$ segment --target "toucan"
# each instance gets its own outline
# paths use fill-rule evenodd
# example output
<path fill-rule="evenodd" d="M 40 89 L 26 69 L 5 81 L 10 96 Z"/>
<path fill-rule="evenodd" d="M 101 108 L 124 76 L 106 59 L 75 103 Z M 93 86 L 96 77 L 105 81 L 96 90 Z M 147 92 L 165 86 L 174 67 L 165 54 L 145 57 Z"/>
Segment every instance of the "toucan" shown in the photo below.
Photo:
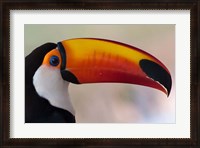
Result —
<path fill-rule="evenodd" d="M 25 57 L 25 123 L 75 123 L 75 112 L 68 94 L 68 85 L 71 83 L 77 84 L 94 83 L 126 83 L 147 86 L 162 91 L 168 96 L 170 93 L 172 82 L 171 76 L 169 71 L 164 64 L 159 61 L 158 59 L 146 52 L 140 49 L 130 45 L 116 41 L 106 39 L 92 38 L 73 38 L 56 43 L 47 43 L 33 50 L 29 55 Z"/>

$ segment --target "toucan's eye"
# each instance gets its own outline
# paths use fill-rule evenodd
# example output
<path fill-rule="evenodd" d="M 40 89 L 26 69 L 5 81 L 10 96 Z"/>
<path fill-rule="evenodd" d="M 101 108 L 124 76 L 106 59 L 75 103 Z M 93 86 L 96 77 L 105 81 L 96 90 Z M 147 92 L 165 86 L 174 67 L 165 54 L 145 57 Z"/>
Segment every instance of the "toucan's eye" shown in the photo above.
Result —
<path fill-rule="evenodd" d="M 59 58 L 56 56 L 51 56 L 50 60 L 50 64 L 53 66 L 57 66 L 59 63 Z"/>

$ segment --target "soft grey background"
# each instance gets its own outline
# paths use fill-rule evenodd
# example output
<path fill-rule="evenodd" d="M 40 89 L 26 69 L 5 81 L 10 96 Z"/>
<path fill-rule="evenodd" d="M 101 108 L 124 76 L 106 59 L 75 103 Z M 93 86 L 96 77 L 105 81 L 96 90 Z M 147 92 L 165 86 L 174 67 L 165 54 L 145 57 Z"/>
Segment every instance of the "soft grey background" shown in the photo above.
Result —
<path fill-rule="evenodd" d="M 77 122 L 94 123 L 99 123 L 103 122 L 108 123 L 169 123 L 175 123 L 175 56 L 175 25 L 101 25 L 38 25 L 27 24 L 24 26 L 25 44 L 25 56 L 37 47 L 47 42 L 52 42 L 56 43 L 60 41 L 72 38 L 91 37 L 108 39 L 117 41 L 132 45 L 141 49 L 155 56 L 167 66 L 172 76 L 172 80 L 173 84 L 170 96 L 168 97 L 163 93 L 157 90 L 150 88 L 136 85 L 126 84 L 114 84 L 110 83 L 88 84 L 80 85 L 70 84 L 69 91 L 73 105 L 76 111 L 76 118 Z"/>

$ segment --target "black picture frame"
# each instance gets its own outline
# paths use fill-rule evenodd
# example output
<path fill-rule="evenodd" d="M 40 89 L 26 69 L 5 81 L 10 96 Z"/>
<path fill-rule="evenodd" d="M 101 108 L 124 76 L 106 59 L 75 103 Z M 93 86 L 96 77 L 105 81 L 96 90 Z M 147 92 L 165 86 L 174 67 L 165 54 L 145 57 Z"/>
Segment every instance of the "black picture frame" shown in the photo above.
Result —
<path fill-rule="evenodd" d="M 135 147 L 173 147 L 177 146 L 182 147 L 196 147 L 200 146 L 200 100 L 200 94 L 198 90 L 200 90 L 199 83 L 199 76 L 200 42 L 200 0 L 154 0 L 150 1 L 146 0 L 121 0 L 117 1 L 113 0 L 105 1 L 107 0 L 68 0 L 67 2 L 63 0 L 37 0 L 33 1 L 25 0 L 4 0 L 0 2 L 0 14 L 1 30 L 0 43 L 1 47 L 0 62 L 0 78 L 1 82 L 0 89 L 0 116 L 0 138 L 1 142 L 0 145 L 4 147 L 31 146 L 44 147 L 57 146 L 92 147 Z M 167 10 L 171 9 L 176 10 L 190 10 L 191 16 L 191 56 L 190 54 L 191 62 L 191 80 L 190 89 L 191 95 L 190 99 L 191 105 L 190 117 L 191 125 L 191 134 L 190 138 L 183 139 L 174 138 L 160 139 L 162 138 L 150 139 L 136 139 L 133 138 L 123 139 L 101 138 L 101 139 L 94 138 L 90 139 L 85 138 L 83 139 L 63 139 L 41 139 L 37 138 L 31 139 L 20 138 L 12 139 L 9 136 L 10 131 L 9 114 L 9 106 L 10 88 L 9 77 L 10 73 L 9 71 L 10 51 L 9 40 L 10 36 L 9 19 L 10 10 L 28 10 L 30 9 L 44 9 L 48 10 L 55 9 L 71 9 L 94 10 L 98 9 L 111 10 L 126 10 L 139 9 L 144 10 L 149 9 L 160 10 Z"/>

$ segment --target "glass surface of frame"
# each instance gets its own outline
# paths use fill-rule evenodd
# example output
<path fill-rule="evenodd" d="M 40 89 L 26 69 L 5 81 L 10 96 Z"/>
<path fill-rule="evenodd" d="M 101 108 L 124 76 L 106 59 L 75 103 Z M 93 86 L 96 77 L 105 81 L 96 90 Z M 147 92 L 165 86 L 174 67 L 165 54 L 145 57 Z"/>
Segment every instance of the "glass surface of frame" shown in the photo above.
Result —
<path fill-rule="evenodd" d="M 160 11 L 159 16 L 156 11 L 141 11 L 121 11 L 121 15 L 116 11 L 57 11 L 54 14 L 49 11 L 30 11 L 26 14 L 21 11 L 12 11 L 11 13 L 11 20 L 18 20 L 12 24 L 19 24 L 19 29 L 11 28 L 14 37 L 11 41 L 11 46 L 16 49 L 23 47 L 18 47 L 19 42 L 23 43 L 23 41 L 18 41 L 20 32 L 24 31 L 24 45 L 28 47 L 21 51 L 23 56 L 28 54 L 26 50 L 35 48 L 46 42 L 52 41 L 57 42 L 60 40 L 85 37 L 90 38 L 100 38 L 121 41 L 131 44 L 152 54 L 166 64 L 172 76 L 172 90 L 168 98 L 164 93 L 149 88 L 136 85 L 120 84 L 116 84 L 112 83 L 108 84 L 101 83 L 99 84 L 69 85 L 69 93 L 72 103 L 75 107 L 76 113 L 76 122 L 85 124 L 71 125 L 51 124 L 49 128 L 47 125 L 41 123 L 41 130 L 45 130 L 44 133 L 50 128 L 54 134 L 38 135 L 44 138 L 47 136 L 54 137 L 57 130 L 59 134 L 66 130 L 62 135 L 56 134 L 60 138 L 72 137 L 70 133 L 76 133 L 73 138 L 89 137 L 90 138 L 104 138 L 107 134 L 107 138 L 112 138 L 117 135 L 123 138 L 133 137 L 137 138 L 147 138 L 152 136 L 157 137 L 179 137 L 189 135 L 189 111 L 190 109 L 187 97 L 189 97 L 189 88 L 185 87 L 181 86 L 185 93 L 184 95 L 175 87 L 180 85 L 180 80 L 185 79 L 185 86 L 189 83 L 189 75 L 186 70 L 189 70 L 189 44 L 189 25 L 190 15 L 189 11 Z M 24 115 L 24 107 L 19 105 L 19 100 L 15 104 L 16 99 L 11 99 L 11 114 L 14 118 L 10 122 L 16 121 L 12 129 L 16 129 L 21 125 L 33 127 L 33 131 L 40 128 L 38 124 L 24 124 L 24 117 L 19 115 Z M 23 69 L 12 72 L 13 73 L 22 72 L 17 74 L 18 78 L 14 78 L 13 84 L 19 84 L 23 80 Z M 10 62 L 16 65 L 23 65 L 24 61 L 20 55 L 20 50 L 15 54 L 13 54 L 11 59 L 20 58 L 22 63 L 17 63 L 16 61 Z M 187 57 L 184 61 L 185 68 L 178 65 L 175 69 L 175 64 L 181 63 L 174 60 L 183 56 Z M 175 70 L 178 76 L 178 72 L 186 74 L 181 77 L 175 76 Z M 147 133 L 143 132 L 137 137 L 139 131 L 146 128 Z M 87 130 L 88 134 L 79 135 L 82 130 Z M 13 132 L 13 138 L 18 133 L 22 134 L 22 129 L 18 132 Z M 55 24 L 52 18 L 54 18 L 62 21 Z M 99 18 L 99 22 L 93 22 L 91 18 Z M 16 88 L 16 92 L 20 92 L 19 87 L 15 86 L 11 90 Z M 35 133 L 26 129 L 24 136 L 28 133 Z M 140 110 L 147 110 L 146 117 L 141 117 L 146 115 Z M 156 126 L 160 132 L 152 132 L 152 129 L 156 130 Z M 183 29 L 186 37 L 179 39 L 179 36 L 183 37 Z M 113 134 L 118 128 L 119 134 Z M 24 93 L 23 90 L 19 97 L 23 97 Z M 177 113 L 184 113 L 184 118 Z M 156 112 L 152 115 L 147 116 L 151 112 Z M 29 18 L 32 16 L 37 16 L 37 18 Z M 120 120 L 120 115 L 125 118 Z M 183 129 L 188 129 L 182 134 Z M 181 107 L 187 105 L 187 109 Z M 175 96 L 182 99 L 179 101 Z M 86 124 L 87 123 L 99 123 L 97 124 Z M 126 123 L 136 123 L 126 125 Z M 108 123 L 106 124 L 98 124 L 100 123 Z M 119 123 L 117 124 L 109 124 L 111 123 Z M 47 126 L 46 130 L 43 126 Z M 45 16 L 45 21 L 42 20 Z M 27 87 L 22 85 L 22 88 Z M 21 104 L 24 104 L 23 99 Z M 81 108 L 83 104 L 85 107 Z M 81 18 L 78 22 L 78 18 Z M 22 78 L 19 78 L 19 74 Z M 133 132 L 129 132 L 131 129 Z M 92 90 L 93 94 L 90 93 Z"/>

